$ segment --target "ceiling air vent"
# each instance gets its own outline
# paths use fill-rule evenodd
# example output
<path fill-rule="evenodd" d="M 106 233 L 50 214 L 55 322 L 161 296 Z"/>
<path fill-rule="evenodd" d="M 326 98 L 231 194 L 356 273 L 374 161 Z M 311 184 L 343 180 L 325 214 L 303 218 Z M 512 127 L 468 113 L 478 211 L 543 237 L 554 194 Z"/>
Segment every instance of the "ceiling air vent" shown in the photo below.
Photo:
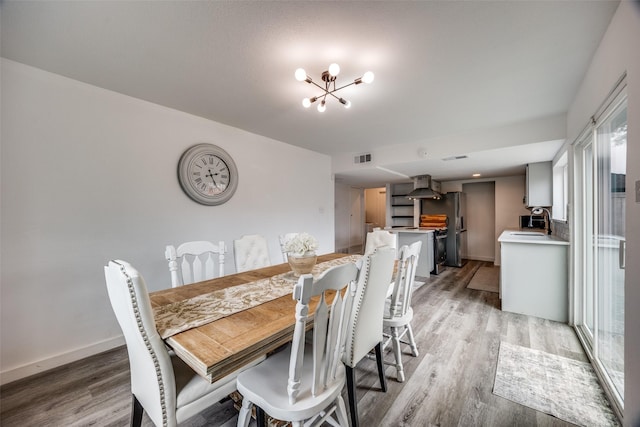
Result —
<path fill-rule="evenodd" d="M 444 161 L 447 161 L 463 159 L 468 158 L 468 156 L 466 155 L 460 155 L 456 156 L 452 156 L 441 159 Z"/>
<path fill-rule="evenodd" d="M 355 164 L 371 162 L 372 158 L 371 154 L 369 152 L 368 154 L 364 154 L 355 156 L 354 158 L 354 162 Z"/>

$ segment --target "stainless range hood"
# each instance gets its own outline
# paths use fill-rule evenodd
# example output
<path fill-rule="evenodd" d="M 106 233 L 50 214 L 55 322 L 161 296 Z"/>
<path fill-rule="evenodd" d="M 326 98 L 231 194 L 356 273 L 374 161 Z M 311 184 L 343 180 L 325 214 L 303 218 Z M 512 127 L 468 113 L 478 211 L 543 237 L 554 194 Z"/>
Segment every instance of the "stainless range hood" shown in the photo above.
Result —
<path fill-rule="evenodd" d="M 431 175 L 421 175 L 419 176 L 413 177 L 414 181 L 414 190 L 407 195 L 406 197 L 413 200 L 418 199 L 441 199 L 441 194 L 431 189 Z"/>

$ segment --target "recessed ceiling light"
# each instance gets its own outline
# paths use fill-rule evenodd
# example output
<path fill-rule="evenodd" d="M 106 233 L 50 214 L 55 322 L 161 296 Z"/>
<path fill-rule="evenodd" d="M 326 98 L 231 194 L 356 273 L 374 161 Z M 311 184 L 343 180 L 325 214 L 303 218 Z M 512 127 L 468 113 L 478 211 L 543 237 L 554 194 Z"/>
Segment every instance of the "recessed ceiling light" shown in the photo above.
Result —
<path fill-rule="evenodd" d="M 475 173 L 471 176 L 474 177 L 479 177 L 482 175 L 479 173 Z"/>

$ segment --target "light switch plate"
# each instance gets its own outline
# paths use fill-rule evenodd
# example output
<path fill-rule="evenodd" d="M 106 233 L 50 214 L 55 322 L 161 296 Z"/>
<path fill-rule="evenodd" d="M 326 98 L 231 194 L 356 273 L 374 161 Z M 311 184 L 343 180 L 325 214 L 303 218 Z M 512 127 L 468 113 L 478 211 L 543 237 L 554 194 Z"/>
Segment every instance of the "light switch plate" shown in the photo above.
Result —
<path fill-rule="evenodd" d="M 640 180 L 639 180 L 635 182 L 635 199 L 636 203 L 640 203 Z"/>

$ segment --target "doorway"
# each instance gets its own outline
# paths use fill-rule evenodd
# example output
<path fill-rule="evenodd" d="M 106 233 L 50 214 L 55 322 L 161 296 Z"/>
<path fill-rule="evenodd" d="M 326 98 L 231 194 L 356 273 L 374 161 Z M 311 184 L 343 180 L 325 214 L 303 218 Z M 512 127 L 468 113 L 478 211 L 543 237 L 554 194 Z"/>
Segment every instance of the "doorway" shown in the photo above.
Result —
<path fill-rule="evenodd" d="M 377 227 L 381 228 L 385 228 L 386 224 L 386 187 L 381 187 L 379 188 L 373 188 L 365 189 L 365 220 L 367 231 Z"/>
<path fill-rule="evenodd" d="M 362 188 L 351 187 L 349 194 L 350 215 L 349 230 L 349 244 L 348 253 L 362 253 L 364 246 L 364 203 L 364 194 Z"/>
<path fill-rule="evenodd" d="M 468 259 L 493 262 L 495 261 L 495 181 L 486 181 L 488 182 L 466 183 L 462 185 L 462 190 L 466 195 L 466 210 L 465 225 L 467 232 L 461 234 L 466 235 L 466 245 L 463 241 L 462 248 L 462 257 Z"/>

